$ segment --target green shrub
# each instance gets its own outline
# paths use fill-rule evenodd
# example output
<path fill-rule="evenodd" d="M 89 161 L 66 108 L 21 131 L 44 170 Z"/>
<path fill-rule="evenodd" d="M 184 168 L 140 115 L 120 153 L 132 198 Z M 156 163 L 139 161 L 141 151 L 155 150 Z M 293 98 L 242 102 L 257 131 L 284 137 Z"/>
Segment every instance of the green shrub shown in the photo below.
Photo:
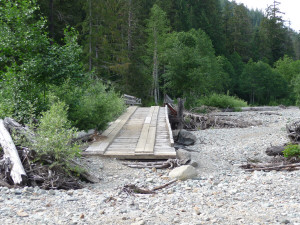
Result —
<path fill-rule="evenodd" d="M 238 97 L 220 94 L 214 94 L 216 93 L 212 94 L 213 95 L 203 97 L 197 101 L 197 105 L 199 106 L 203 105 L 221 108 L 234 108 L 238 110 L 241 107 L 245 107 L 247 106 L 247 102 L 238 98 Z"/>
<path fill-rule="evenodd" d="M 286 156 L 286 158 L 299 157 L 300 159 L 300 146 L 296 144 L 297 145 L 290 144 L 288 145 L 287 145 L 283 152 L 285 158 Z"/>
<path fill-rule="evenodd" d="M 81 87 L 75 86 L 70 82 L 66 82 L 64 85 L 57 87 L 52 87 L 52 93 L 60 99 L 62 100 L 69 106 L 68 117 L 74 127 L 75 126 L 81 130 L 86 130 L 96 128 L 100 130 L 105 128 L 108 122 L 112 121 L 118 116 L 125 110 L 125 105 L 123 99 L 119 97 L 113 88 L 109 88 L 103 84 L 100 80 L 91 80 L 85 82 Z"/>
<path fill-rule="evenodd" d="M 71 142 L 72 139 L 76 133 L 76 128 L 71 128 L 71 124 L 67 118 L 67 108 L 65 102 L 58 101 L 53 103 L 49 110 L 43 113 L 36 131 L 36 141 L 32 147 L 37 153 L 37 160 L 50 163 L 52 167 L 53 166 L 59 166 L 68 170 L 70 169 L 69 164 L 70 160 L 79 155 L 80 150 L 78 145 Z"/>

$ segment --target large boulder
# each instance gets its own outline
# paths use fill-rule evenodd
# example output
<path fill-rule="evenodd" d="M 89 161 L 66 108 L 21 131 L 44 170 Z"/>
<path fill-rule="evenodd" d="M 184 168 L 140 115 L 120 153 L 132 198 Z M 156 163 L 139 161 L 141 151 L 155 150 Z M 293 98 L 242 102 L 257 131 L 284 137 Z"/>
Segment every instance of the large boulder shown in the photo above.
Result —
<path fill-rule="evenodd" d="M 182 131 L 181 129 L 178 135 L 178 137 L 176 141 L 178 144 L 185 145 L 185 146 L 192 145 L 196 142 L 197 139 L 195 135 L 190 132 L 187 131 L 182 129 Z"/>
<path fill-rule="evenodd" d="M 174 169 L 169 173 L 169 175 L 171 178 L 175 178 L 181 180 L 185 180 L 195 178 L 197 176 L 197 172 L 195 168 L 193 166 L 187 165 L 183 165 L 185 166 L 181 166 Z"/>

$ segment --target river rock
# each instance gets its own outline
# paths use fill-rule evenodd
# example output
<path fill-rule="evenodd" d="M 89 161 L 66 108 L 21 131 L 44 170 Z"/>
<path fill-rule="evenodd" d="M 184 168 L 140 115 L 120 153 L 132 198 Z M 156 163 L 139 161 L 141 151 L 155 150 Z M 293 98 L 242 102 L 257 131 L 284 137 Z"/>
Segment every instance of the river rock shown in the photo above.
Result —
<path fill-rule="evenodd" d="M 179 159 L 181 164 L 183 165 L 188 163 L 191 159 L 191 153 L 183 149 L 179 149 L 176 151 L 176 155 L 177 159 Z"/>
<path fill-rule="evenodd" d="M 178 135 L 177 141 L 175 141 L 179 144 L 187 146 L 189 145 L 193 145 L 196 141 L 197 139 L 195 135 L 190 132 L 187 131 L 182 129 L 182 131 L 181 129 Z"/>
<path fill-rule="evenodd" d="M 195 168 L 189 165 L 183 165 L 185 166 L 181 166 L 174 169 L 169 173 L 169 176 L 172 178 L 176 178 L 180 180 L 184 180 L 193 178 L 197 176 L 197 172 Z"/>

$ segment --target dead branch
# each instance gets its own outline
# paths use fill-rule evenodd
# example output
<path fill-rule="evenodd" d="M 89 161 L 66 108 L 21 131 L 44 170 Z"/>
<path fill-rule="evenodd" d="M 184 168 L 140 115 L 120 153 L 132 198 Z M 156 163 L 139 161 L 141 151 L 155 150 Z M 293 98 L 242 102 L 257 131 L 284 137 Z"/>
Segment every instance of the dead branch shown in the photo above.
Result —
<path fill-rule="evenodd" d="M 152 191 L 156 191 L 157 190 L 162 189 L 170 185 L 171 184 L 175 183 L 177 180 L 178 179 L 174 179 L 169 182 L 163 185 L 153 188 Z"/>
<path fill-rule="evenodd" d="M 247 171 L 252 171 L 259 170 L 257 171 L 263 170 L 263 171 L 280 170 L 288 170 L 288 171 L 292 170 L 296 170 L 300 169 L 300 163 L 296 163 L 292 164 L 278 165 L 268 164 L 262 165 L 250 164 L 244 165 L 240 167 L 243 168 Z"/>
<path fill-rule="evenodd" d="M 133 193 L 142 194 L 153 194 L 157 193 L 155 191 L 162 189 L 176 182 L 177 180 L 178 179 L 174 179 L 169 182 L 165 184 L 155 187 L 151 189 L 144 189 L 139 187 L 134 184 L 123 185 L 125 186 L 121 190 L 128 194 L 135 194 Z"/>
<path fill-rule="evenodd" d="M 173 168 L 181 165 L 179 160 L 177 159 L 168 159 L 167 161 L 163 161 L 147 162 L 141 162 L 127 163 L 123 163 L 123 165 L 125 165 L 131 168 L 153 168 L 160 169 L 169 168 Z"/>

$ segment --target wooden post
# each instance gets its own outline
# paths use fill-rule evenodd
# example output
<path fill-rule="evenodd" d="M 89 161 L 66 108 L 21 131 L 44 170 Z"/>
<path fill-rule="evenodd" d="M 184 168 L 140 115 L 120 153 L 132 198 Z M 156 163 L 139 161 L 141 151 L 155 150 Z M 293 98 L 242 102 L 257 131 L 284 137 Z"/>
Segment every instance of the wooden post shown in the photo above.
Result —
<path fill-rule="evenodd" d="M 27 177 L 26 173 L 24 169 L 18 154 L 17 150 L 11 137 L 9 133 L 4 125 L 4 123 L 2 119 L 0 119 L 0 145 L 2 146 L 4 153 L 4 159 L 8 159 L 8 160 L 12 166 L 11 168 L 10 175 L 11 178 L 15 185 L 16 184 L 20 184 L 26 181 Z"/>
<path fill-rule="evenodd" d="M 178 111 L 177 113 L 178 125 L 177 129 L 181 129 L 179 130 L 183 129 L 183 118 L 184 104 L 184 100 L 180 98 L 178 98 Z"/>

